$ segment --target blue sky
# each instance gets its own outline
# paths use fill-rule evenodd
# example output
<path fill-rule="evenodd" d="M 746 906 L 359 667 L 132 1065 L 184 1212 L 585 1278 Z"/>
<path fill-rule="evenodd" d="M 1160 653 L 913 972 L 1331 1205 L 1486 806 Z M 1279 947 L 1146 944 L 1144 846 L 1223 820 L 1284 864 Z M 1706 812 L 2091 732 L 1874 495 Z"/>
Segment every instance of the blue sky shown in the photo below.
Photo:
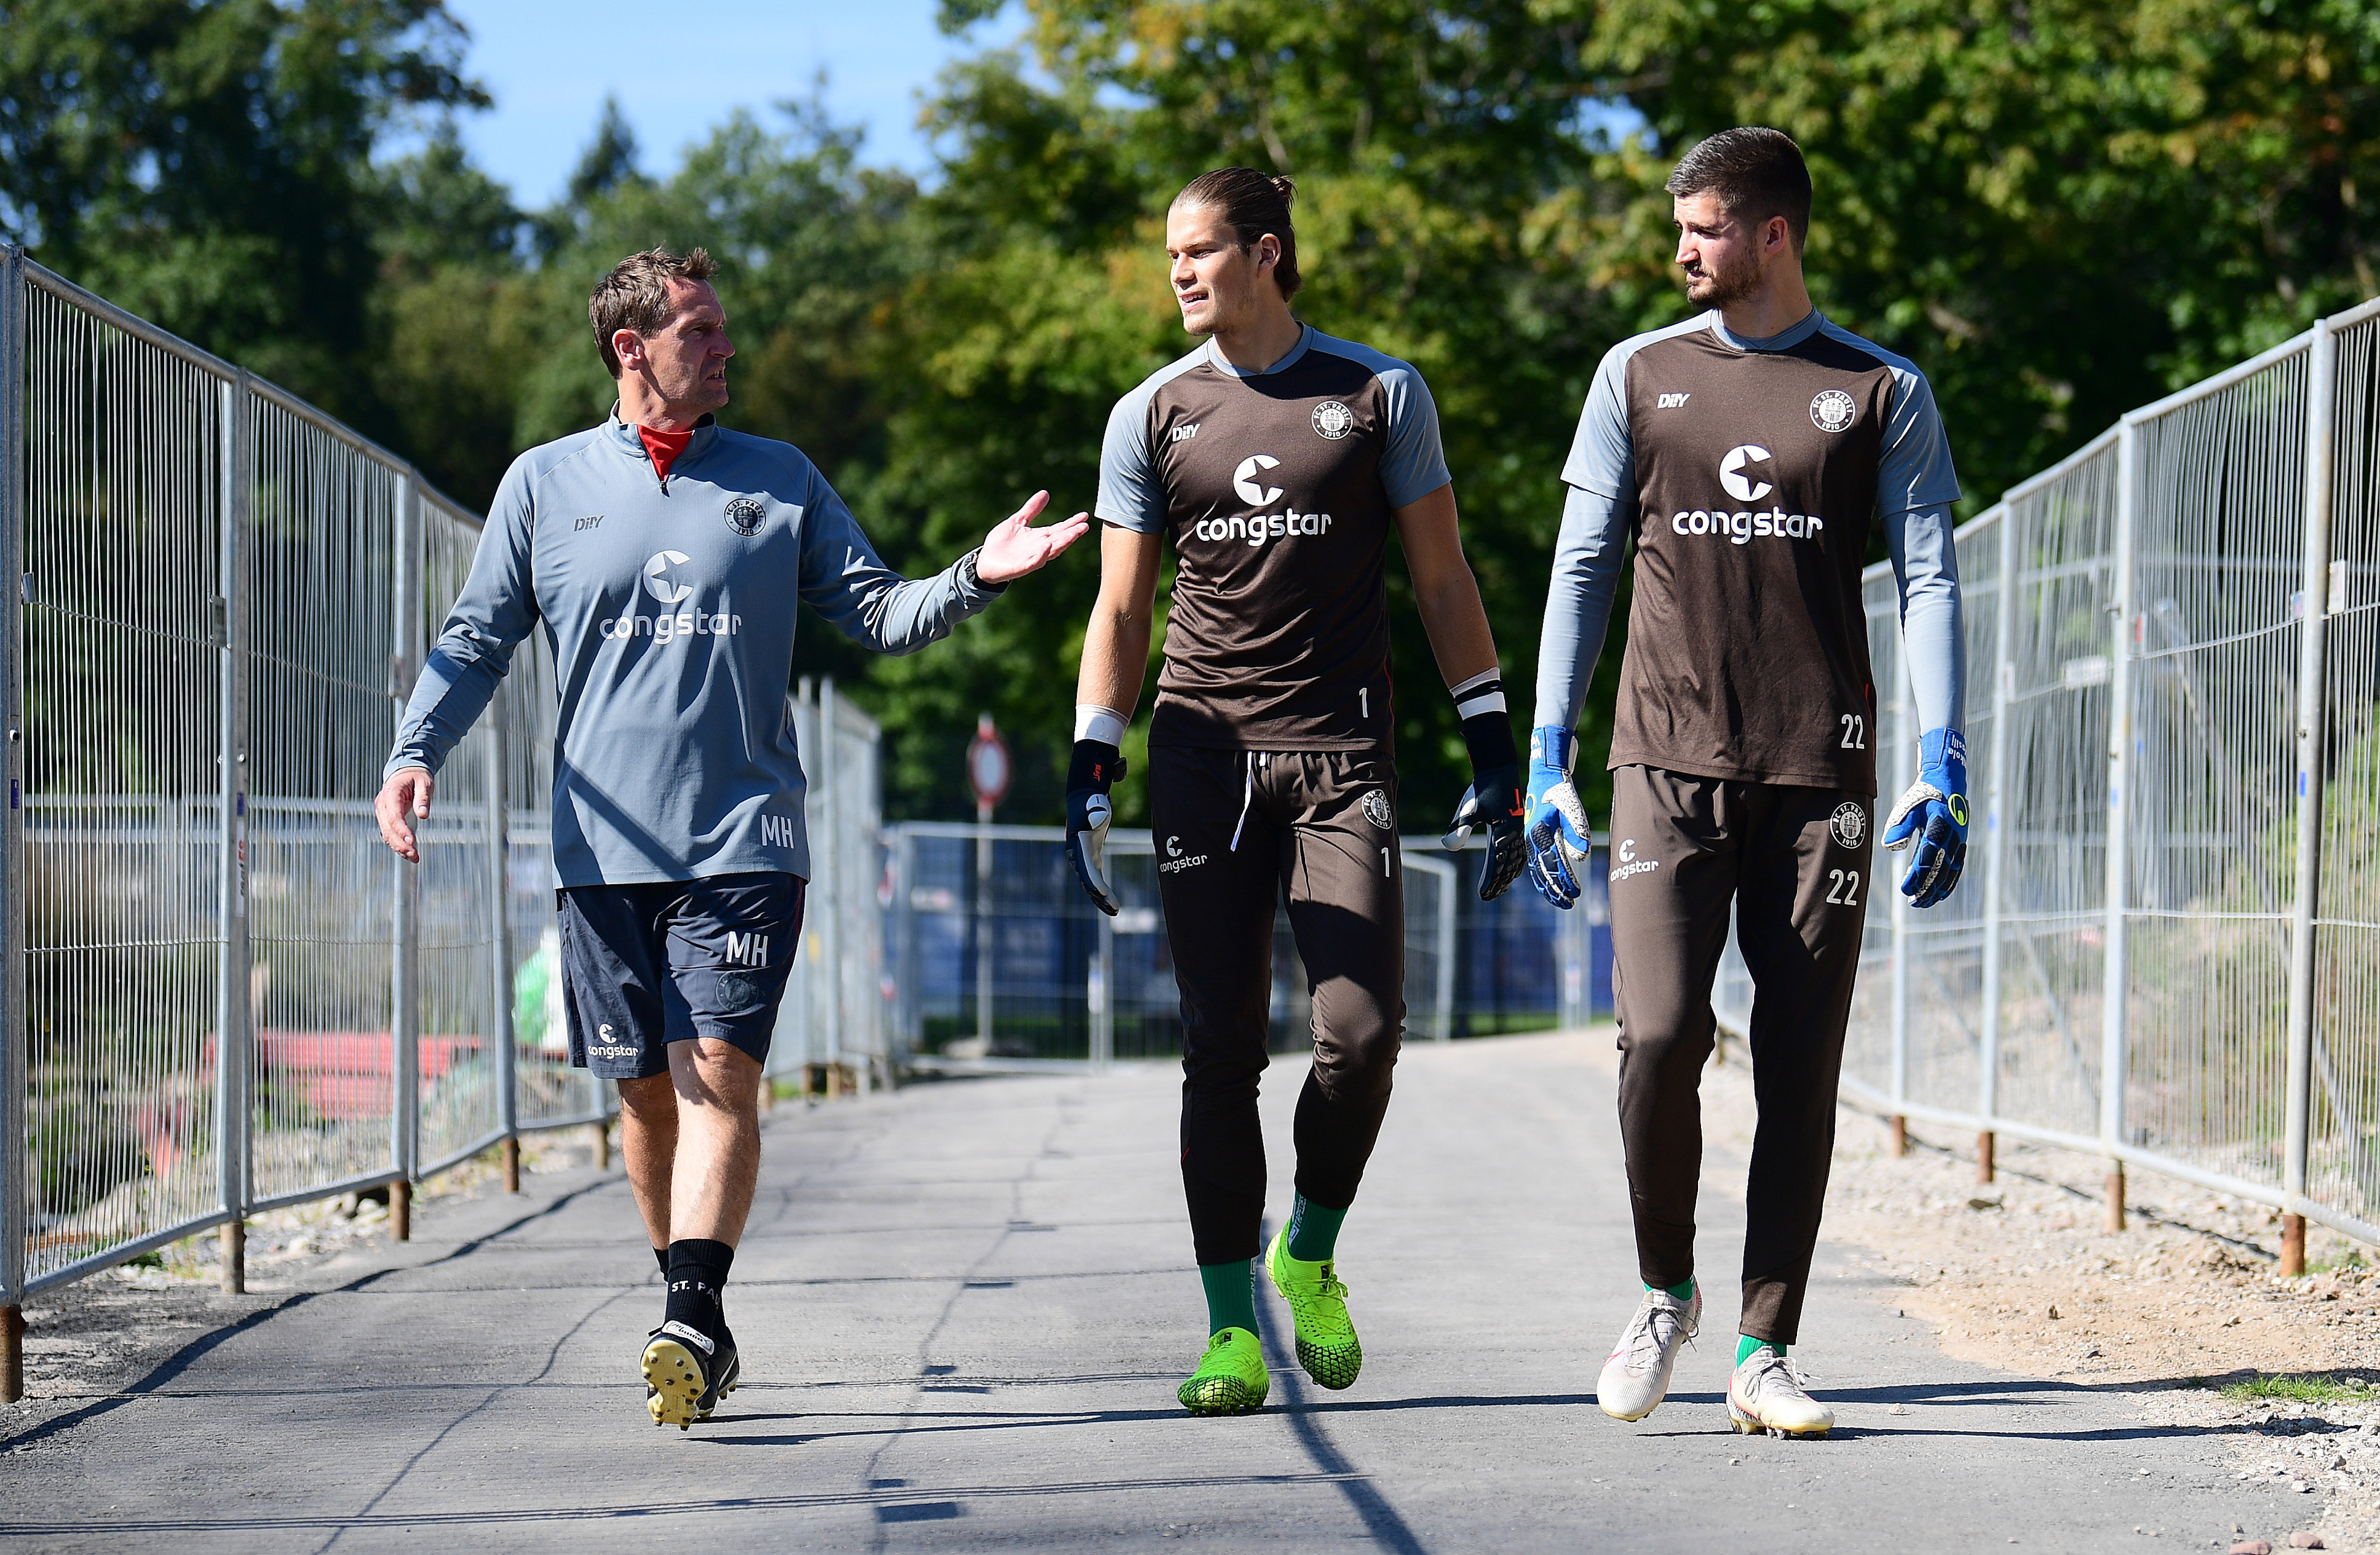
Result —
<path fill-rule="evenodd" d="M 943 36 L 935 27 L 936 0 L 710 0 L 698 10 L 700 32 L 673 35 L 655 19 L 672 14 L 639 0 L 447 0 L 472 35 L 466 67 L 497 99 L 493 111 L 461 116 L 459 128 L 479 164 L 512 188 L 516 200 L 533 207 L 556 198 L 588 141 L 606 94 L 616 94 L 638 136 L 645 171 L 663 175 L 677 165 L 682 151 L 740 105 L 765 114 L 772 102 L 808 94 L 820 69 L 829 73 L 824 98 L 834 120 L 866 126 L 865 161 L 923 170 L 930 155 L 914 128 L 921 93 L 951 60 L 1021 39 L 1027 22 L 1018 4 L 959 39 Z"/>

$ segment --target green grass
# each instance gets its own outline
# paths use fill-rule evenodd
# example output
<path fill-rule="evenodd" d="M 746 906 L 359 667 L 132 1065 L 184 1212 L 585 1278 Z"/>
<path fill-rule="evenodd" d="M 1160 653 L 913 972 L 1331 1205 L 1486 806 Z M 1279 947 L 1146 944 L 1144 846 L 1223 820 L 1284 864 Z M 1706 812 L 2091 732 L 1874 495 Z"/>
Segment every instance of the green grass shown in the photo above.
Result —
<path fill-rule="evenodd" d="M 2260 1375 L 2252 1379 L 2229 1384 L 2220 1389 L 2220 1397 L 2235 1402 L 2292 1402 L 2310 1404 L 2366 1403 L 2380 1397 L 2380 1387 L 2362 1379 L 2297 1375 Z"/>

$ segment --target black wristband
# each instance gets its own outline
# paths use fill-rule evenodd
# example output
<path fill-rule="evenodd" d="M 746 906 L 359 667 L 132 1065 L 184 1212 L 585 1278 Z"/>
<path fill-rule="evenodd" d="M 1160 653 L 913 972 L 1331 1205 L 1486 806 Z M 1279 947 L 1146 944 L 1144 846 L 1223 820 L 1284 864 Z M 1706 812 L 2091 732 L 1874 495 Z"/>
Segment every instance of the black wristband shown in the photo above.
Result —
<path fill-rule="evenodd" d="M 1068 793 L 1090 788 L 1105 794 L 1112 784 L 1125 775 L 1126 763 L 1117 747 L 1093 739 L 1081 739 L 1074 744 L 1066 784 Z"/>
<path fill-rule="evenodd" d="M 1518 749 L 1507 713 L 1500 711 L 1481 713 L 1462 722 L 1461 730 L 1475 773 L 1486 772 L 1504 766 L 1517 766 L 1519 759 Z"/>
<path fill-rule="evenodd" d="M 960 557 L 957 565 L 962 576 L 962 582 L 976 590 L 995 596 L 1002 594 L 1008 586 L 1008 582 L 991 583 L 982 579 L 979 570 L 980 546 Z"/>

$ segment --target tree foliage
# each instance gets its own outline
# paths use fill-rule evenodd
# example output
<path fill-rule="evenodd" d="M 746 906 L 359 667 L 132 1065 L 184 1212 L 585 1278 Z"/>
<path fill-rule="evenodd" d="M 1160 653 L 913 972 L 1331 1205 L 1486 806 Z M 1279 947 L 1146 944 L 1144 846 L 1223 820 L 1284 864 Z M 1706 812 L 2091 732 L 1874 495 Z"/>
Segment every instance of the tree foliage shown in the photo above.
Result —
<path fill-rule="evenodd" d="M 941 163 L 924 182 L 868 166 L 859 140 L 803 100 L 730 116 L 675 170 L 648 170 L 624 115 L 607 104 L 560 204 L 531 213 L 468 162 L 449 117 L 484 100 L 461 73 L 462 30 L 430 0 L 0 0 L 0 219 L 47 263 L 358 420 L 466 502 L 483 503 L 517 449 L 594 421 L 612 401 L 584 318 L 588 288 L 622 254 L 658 244 L 711 249 L 739 347 L 730 424 L 798 443 L 822 466 L 896 566 L 939 568 L 1038 488 L 1062 512 L 1091 505 L 1107 409 L 1145 374 L 1188 348 L 1163 278 L 1162 211 L 1189 176 L 1232 161 L 1294 176 L 1306 320 L 1415 362 L 1437 396 L 1470 552 L 1517 699 L 1525 709 L 1568 440 L 1591 371 L 1615 339 L 1682 315 L 1663 180 L 1678 150 L 1732 123 L 1775 123 L 1803 141 L 1818 188 L 1807 263 L 1828 312 L 1918 361 L 1936 382 L 1973 510 L 2141 402 L 2265 346 L 2374 289 L 2369 184 L 2380 135 L 2380 13 L 2369 0 L 1029 0 L 1031 59 L 989 52 L 946 72 L 925 112 Z M 1055 818 L 1080 637 L 1097 579 L 1087 543 L 927 655 L 873 660 L 811 622 L 802 669 L 832 674 L 887 724 L 892 814 L 964 814 L 962 751 L 981 709 L 997 715 L 1020 759 L 1003 819 Z M 1416 816 L 1454 798 L 1461 745 L 1401 573 L 1391 566 L 1401 749 Z M 1608 654 L 1582 733 L 1590 754 L 1607 739 L 1617 653 Z M 943 0 L 951 28 L 998 9 L 996 0 Z M 420 130 L 409 153 L 374 156 L 397 126 Z"/>

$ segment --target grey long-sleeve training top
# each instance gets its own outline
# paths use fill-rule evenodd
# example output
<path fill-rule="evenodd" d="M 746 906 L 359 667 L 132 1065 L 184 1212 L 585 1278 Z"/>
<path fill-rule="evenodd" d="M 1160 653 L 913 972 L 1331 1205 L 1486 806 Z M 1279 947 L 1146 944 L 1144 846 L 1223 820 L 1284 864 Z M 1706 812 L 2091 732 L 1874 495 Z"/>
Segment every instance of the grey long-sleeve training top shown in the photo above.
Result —
<path fill-rule="evenodd" d="M 516 644 L 542 621 L 556 668 L 559 699 L 552 810 L 554 868 L 561 886 L 679 881 L 749 871 L 810 872 L 804 808 L 806 789 L 788 694 L 798 601 L 806 601 L 855 640 L 884 653 L 907 653 L 940 638 L 1002 591 L 979 581 L 973 552 L 929 579 L 906 580 L 883 564 L 833 489 L 796 447 L 703 423 L 662 481 L 632 428 L 616 419 L 531 450 L 516 460 L 500 487 L 464 588 L 420 673 L 382 777 L 416 766 L 434 772 L 491 700 Z"/>

